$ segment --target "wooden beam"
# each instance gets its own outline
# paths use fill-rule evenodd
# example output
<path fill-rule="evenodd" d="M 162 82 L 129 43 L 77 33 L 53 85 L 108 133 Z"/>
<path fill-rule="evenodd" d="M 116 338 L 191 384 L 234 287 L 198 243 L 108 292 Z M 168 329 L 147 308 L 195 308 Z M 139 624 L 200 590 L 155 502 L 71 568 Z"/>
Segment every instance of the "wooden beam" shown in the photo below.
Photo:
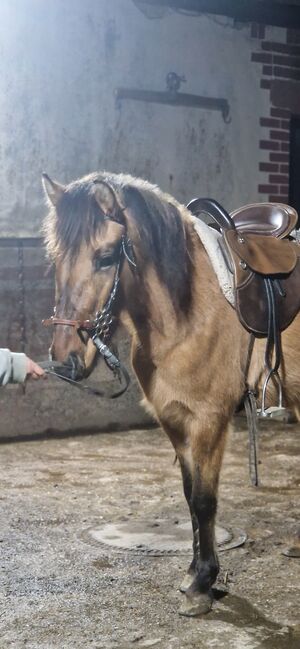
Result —
<path fill-rule="evenodd" d="M 291 2 L 283 3 L 273 0 L 142 0 L 145 4 L 202 13 L 208 13 L 228 16 L 239 22 L 251 22 L 255 23 L 296 29 L 300 29 L 300 6 L 296 5 Z"/>

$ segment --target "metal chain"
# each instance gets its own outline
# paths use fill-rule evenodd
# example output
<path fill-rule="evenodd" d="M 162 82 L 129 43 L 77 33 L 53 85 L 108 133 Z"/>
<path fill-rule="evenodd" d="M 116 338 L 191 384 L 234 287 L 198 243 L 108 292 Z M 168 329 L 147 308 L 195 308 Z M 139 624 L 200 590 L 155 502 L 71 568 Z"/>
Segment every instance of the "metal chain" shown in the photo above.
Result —
<path fill-rule="evenodd" d="M 25 292 L 24 269 L 24 256 L 23 241 L 20 239 L 18 242 L 18 268 L 19 290 L 19 312 L 20 334 L 20 342 L 21 350 L 24 354 L 25 350 L 27 341 L 26 334 L 26 325 L 25 302 Z"/>

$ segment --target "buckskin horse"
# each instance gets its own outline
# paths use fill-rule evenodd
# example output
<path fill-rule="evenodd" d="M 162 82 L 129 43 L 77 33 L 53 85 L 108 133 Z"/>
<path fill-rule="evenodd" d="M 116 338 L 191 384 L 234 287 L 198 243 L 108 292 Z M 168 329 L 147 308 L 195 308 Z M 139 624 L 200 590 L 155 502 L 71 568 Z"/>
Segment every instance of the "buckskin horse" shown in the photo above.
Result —
<path fill-rule="evenodd" d="M 53 340 L 51 350 L 52 358 L 72 368 L 72 377 L 79 380 L 91 373 L 95 365 L 96 348 L 81 322 L 92 322 L 110 300 L 115 321 L 125 324 L 132 340 L 132 366 L 144 394 L 146 407 L 152 411 L 170 439 L 181 467 L 184 492 L 190 512 L 193 532 L 193 559 L 181 588 L 185 595 L 181 613 L 187 615 L 199 615 L 210 610 L 212 602 L 212 587 L 219 571 L 214 532 L 219 476 L 229 422 L 244 393 L 246 372 L 248 385 L 257 390 L 262 380 L 264 368 L 264 340 L 256 338 L 249 363 L 249 333 L 241 324 L 234 309 L 224 297 L 206 251 L 194 227 L 195 217 L 172 197 L 146 181 L 125 175 L 94 173 L 64 186 L 44 175 L 43 181 L 50 208 L 44 227 L 47 249 L 56 266 L 56 299 Z M 296 316 L 282 334 L 282 377 L 284 394 L 289 406 L 298 412 L 300 400 L 299 368 L 300 364 L 300 317 Z M 272 386 L 267 397 L 272 402 Z"/>

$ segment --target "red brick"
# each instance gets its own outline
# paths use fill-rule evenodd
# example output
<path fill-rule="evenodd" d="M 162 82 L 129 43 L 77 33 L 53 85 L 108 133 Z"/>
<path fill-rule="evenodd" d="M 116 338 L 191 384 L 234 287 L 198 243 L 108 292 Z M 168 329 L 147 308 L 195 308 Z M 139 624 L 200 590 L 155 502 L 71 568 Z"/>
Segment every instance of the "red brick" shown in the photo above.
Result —
<path fill-rule="evenodd" d="M 255 62 L 266 64 L 271 64 L 272 62 L 272 54 L 260 52 L 261 53 L 252 53 L 251 58 L 252 61 Z"/>
<path fill-rule="evenodd" d="M 289 162 L 289 155 L 285 153 L 275 153 L 271 152 L 269 155 L 269 158 L 271 162 Z"/>
<path fill-rule="evenodd" d="M 272 117 L 276 117 L 286 119 L 284 118 L 289 119 L 290 117 L 290 112 L 288 109 L 278 108 L 271 108 L 270 113 Z"/>
<path fill-rule="evenodd" d="M 276 194 L 277 193 L 279 188 L 275 185 L 265 185 L 261 184 L 263 185 L 259 185 L 258 188 L 259 193 L 262 193 L 267 194 L 272 193 Z"/>
<path fill-rule="evenodd" d="M 289 174 L 289 165 L 287 164 L 281 164 L 280 167 L 280 173 L 283 174 Z"/>
<path fill-rule="evenodd" d="M 269 182 L 272 184 L 280 183 L 284 184 L 288 184 L 288 177 L 287 175 L 275 174 L 270 174 L 269 178 Z"/>
<path fill-rule="evenodd" d="M 259 24 L 258 27 L 258 36 L 260 39 L 264 39 L 265 37 L 265 25 Z"/>
<path fill-rule="evenodd" d="M 283 108 L 283 107 L 291 111 L 292 115 L 293 114 L 299 115 L 300 95 L 300 82 L 294 83 L 289 80 L 285 79 L 276 79 L 272 79 L 271 86 L 270 98 L 272 106 Z"/>
<path fill-rule="evenodd" d="M 268 76 L 272 76 L 272 66 L 270 65 L 263 65 L 262 72 L 263 75 Z"/>
<path fill-rule="evenodd" d="M 260 126 L 264 127 L 275 128 L 280 128 L 281 124 L 281 122 L 279 119 L 269 118 L 260 118 Z"/>
<path fill-rule="evenodd" d="M 284 195 L 284 194 L 288 195 L 289 189 L 289 185 L 287 184 L 285 184 L 280 186 L 280 194 Z"/>
<path fill-rule="evenodd" d="M 279 43 L 266 41 L 261 44 L 262 50 L 266 51 L 271 52 L 283 53 L 293 55 L 300 55 L 300 46 L 298 45 L 290 45 L 282 43 Z"/>
<path fill-rule="evenodd" d="M 290 120 L 281 120 L 281 129 L 285 129 L 289 130 L 290 128 Z"/>
<path fill-rule="evenodd" d="M 289 56 L 277 55 L 273 55 L 273 60 L 274 65 L 299 68 L 300 66 L 300 54 L 299 52 L 299 57 L 293 56 L 295 57 Z M 265 63 L 270 63 L 270 61 L 265 61 Z M 267 56 L 272 56 L 272 55 L 268 54 L 266 53 Z"/>
<path fill-rule="evenodd" d="M 290 146 L 289 142 L 281 142 L 281 151 L 285 152 L 289 152 Z"/>
<path fill-rule="evenodd" d="M 298 29 L 287 29 L 287 43 L 292 43 L 299 44 L 300 42 L 300 34 Z"/>
<path fill-rule="evenodd" d="M 263 172 L 268 172 L 275 173 L 279 171 L 279 165 L 275 163 L 267 162 L 261 162 L 259 165 L 259 170 Z"/>
<path fill-rule="evenodd" d="M 268 91 L 271 87 L 271 80 L 263 79 L 260 82 L 260 88 L 263 89 L 268 89 Z"/>
<path fill-rule="evenodd" d="M 274 76 L 277 77 L 288 79 L 296 80 L 300 80 L 300 70 L 294 69 L 296 68 L 291 68 L 279 66 L 274 66 L 273 71 Z"/>
<path fill-rule="evenodd" d="M 284 195 L 286 194 L 282 195 L 278 195 L 274 196 L 270 195 L 269 197 L 269 201 L 271 202 L 280 203 L 287 203 L 288 201 L 288 195 Z"/>
<path fill-rule="evenodd" d="M 260 149 L 266 150 L 275 151 L 279 150 L 279 142 L 261 140 L 259 144 Z"/>
<path fill-rule="evenodd" d="M 275 130 L 271 130 L 270 133 L 270 139 L 275 140 L 285 141 L 289 141 L 290 137 L 289 132 L 287 131 Z"/>

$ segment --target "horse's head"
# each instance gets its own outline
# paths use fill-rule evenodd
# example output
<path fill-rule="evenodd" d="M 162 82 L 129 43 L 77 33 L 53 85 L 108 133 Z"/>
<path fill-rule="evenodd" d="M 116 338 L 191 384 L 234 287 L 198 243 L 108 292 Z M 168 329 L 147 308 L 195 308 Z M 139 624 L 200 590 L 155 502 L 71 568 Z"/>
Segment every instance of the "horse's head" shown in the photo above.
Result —
<path fill-rule="evenodd" d="M 95 359 L 95 347 L 87 334 L 75 328 L 70 322 L 94 321 L 96 313 L 103 310 L 116 284 L 117 270 L 120 261 L 120 280 L 114 305 L 114 315 L 122 320 L 136 334 L 142 335 L 145 344 L 150 320 L 155 328 L 162 331 L 164 320 L 167 328 L 170 321 L 188 311 L 191 300 L 190 280 L 192 247 L 187 252 L 185 221 L 192 227 L 189 216 L 181 214 L 184 209 L 175 200 L 144 180 L 121 174 L 107 174 L 103 172 L 89 175 L 64 187 L 44 174 L 43 181 L 50 208 L 44 229 L 48 251 L 56 266 L 56 302 L 54 324 L 54 335 L 51 350 L 53 359 L 72 367 L 72 376 L 78 379 L 92 371 Z M 133 249 L 136 262 L 136 270 L 133 261 Z"/>
<path fill-rule="evenodd" d="M 91 177 L 84 181 L 78 181 L 65 186 L 53 181 L 44 173 L 43 178 L 44 188 L 51 208 L 45 226 L 45 233 L 49 254 L 53 258 L 56 269 L 56 292 L 55 319 L 83 322 L 87 320 L 94 321 L 96 313 L 102 310 L 109 297 L 114 286 L 117 269 L 123 254 L 122 245 L 126 231 L 123 209 L 113 189 L 104 181 Z M 77 327 L 70 324 L 55 324 L 51 350 L 52 358 L 70 366 L 73 378 L 79 379 L 89 374 L 93 370 L 95 359 L 95 347 L 87 333 L 78 331 Z M 120 295 L 117 295 L 114 307 L 119 309 Z"/>

